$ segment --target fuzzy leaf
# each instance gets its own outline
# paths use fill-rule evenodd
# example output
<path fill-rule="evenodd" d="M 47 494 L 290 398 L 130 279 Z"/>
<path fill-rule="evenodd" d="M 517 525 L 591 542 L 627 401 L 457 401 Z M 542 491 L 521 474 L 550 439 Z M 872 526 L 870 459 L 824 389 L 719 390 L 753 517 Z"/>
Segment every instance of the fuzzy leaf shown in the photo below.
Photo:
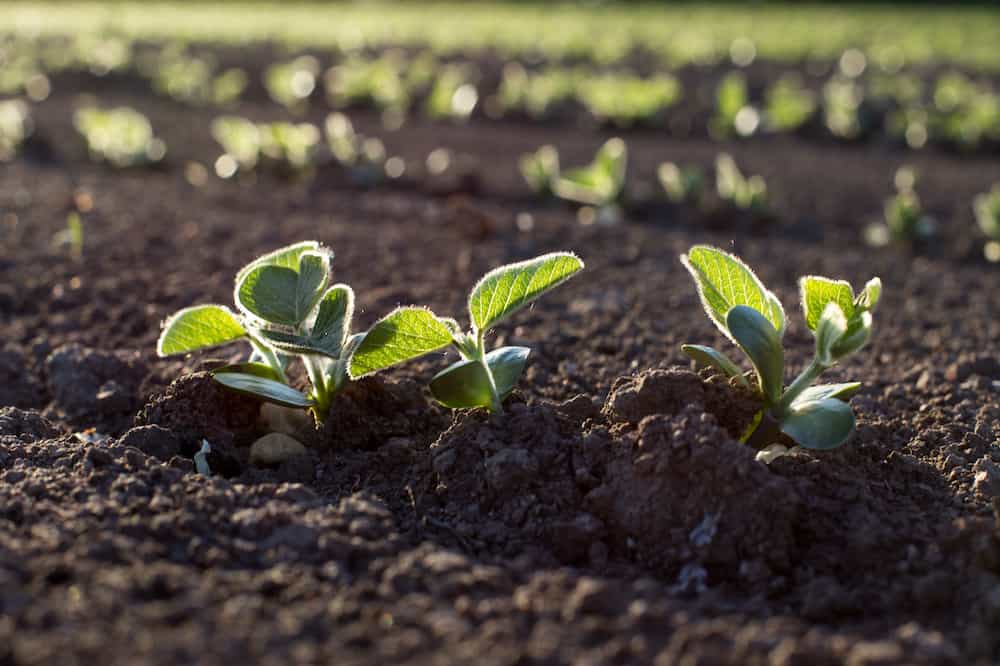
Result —
<path fill-rule="evenodd" d="M 373 325 L 352 355 L 349 367 L 350 378 L 354 379 L 371 374 L 385 368 L 447 347 L 452 341 L 452 333 L 448 326 L 427 309 L 415 307 L 403 307 L 394 311 Z"/>
<path fill-rule="evenodd" d="M 583 261 L 571 253 L 559 252 L 540 256 L 530 260 L 502 266 L 487 273 L 472 290 L 468 305 L 473 325 L 477 331 L 484 331 L 553 288 L 564 282 L 584 267 Z"/>
<path fill-rule="evenodd" d="M 733 339 L 726 324 L 726 316 L 733 307 L 742 305 L 754 309 L 768 320 L 780 338 L 784 331 L 785 319 L 783 308 L 775 296 L 766 289 L 750 268 L 735 256 L 710 246 L 699 245 L 691 248 L 686 255 L 682 255 L 681 260 L 695 280 L 704 309 L 722 332 Z"/>
<path fill-rule="evenodd" d="M 435 398 L 444 405 L 455 409 L 483 407 L 492 408 L 492 393 L 490 389 L 490 378 L 483 366 L 478 360 L 463 360 L 455 363 L 437 374 L 430 382 L 430 389 Z M 492 374 L 501 401 L 509 395 L 523 372 L 530 349 L 523 347 L 503 347 L 487 354 L 485 358 Z"/>
<path fill-rule="evenodd" d="M 261 256 L 244 266 L 237 274 L 236 280 L 237 288 L 245 275 L 255 268 L 266 265 L 276 266 L 298 270 L 301 255 L 308 251 L 320 251 L 320 244 L 316 241 L 303 241 L 276 250 Z M 332 252 L 326 251 L 332 259 Z"/>
<path fill-rule="evenodd" d="M 328 289 L 321 299 L 310 337 L 319 347 L 329 351 L 334 355 L 339 355 L 347 339 L 349 332 L 354 310 L 354 291 L 346 284 L 336 284 Z"/>
<path fill-rule="evenodd" d="M 832 356 L 838 359 L 859 351 L 870 340 L 872 325 L 872 316 L 870 312 L 864 311 L 849 322 L 848 330 L 834 345 L 831 351 Z"/>
<path fill-rule="evenodd" d="M 681 349 L 684 353 L 692 359 L 699 365 L 703 367 L 711 367 L 721 372 L 727 377 L 738 377 L 741 384 L 747 386 L 746 380 L 739 368 L 724 354 L 710 347 L 698 345 L 684 344 Z"/>
<path fill-rule="evenodd" d="M 840 307 L 835 301 L 828 301 L 815 329 L 816 347 L 816 356 L 819 363 L 828 366 L 832 365 L 836 360 L 832 350 L 845 334 L 848 328 L 848 320 Z"/>
<path fill-rule="evenodd" d="M 761 391 L 766 401 L 772 405 L 779 401 L 783 388 L 784 361 L 781 340 L 774 326 L 758 311 L 748 306 L 738 305 L 730 310 L 726 318 L 727 326 L 736 342 L 751 360 L 757 373 Z"/>
<path fill-rule="evenodd" d="M 284 383 L 256 375 L 223 372 L 212 374 L 215 380 L 232 390 L 283 406 L 298 408 L 312 407 L 313 403 L 307 396 Z"/>
<path fill-rule="evenodd" d="M 801 396 L 791 404 L 789 414 L 781 421 L 781 430 L 804 448 L 822 450 L 837 448 L 849 439 L 855 428 L 855 419 L 852 409 L 847 403 L 835 398 L 816 400 L 802 400 Z"/>
<path fill-rule="evenodd" d="M 158 356 L 165 356 L 186 353 L 235 341 L 246 335 L 246 331 L 235 314 L 226 307 L 219 305 L 201 305 L 180 310 L 165 321 L 157 346 Z"/>
<path fill-rule="evenodd" d="M 845 318 L 849 320 L 854 315 L 854 297 L 852 287 L 848 282 L 840 280 L 832 280 L 819 276 L 807 276 L 800 279 L 800 295 L 806 323 L 810 330 L 815 331 L 822 315 L 828 303 L 836 303 L 840 308 Z"/>
<path fill-rule="evenodd" d="M 271 264 L 258 265 L 243 275 L 236 292 L 236 302 L 239 307 L 267 322 L 295 327 L 301 324 L 310 314 L 322 295 L 329 278 L 329 257 L 326 253 L 306 251 L 300 254 L 298 270 Z"/>

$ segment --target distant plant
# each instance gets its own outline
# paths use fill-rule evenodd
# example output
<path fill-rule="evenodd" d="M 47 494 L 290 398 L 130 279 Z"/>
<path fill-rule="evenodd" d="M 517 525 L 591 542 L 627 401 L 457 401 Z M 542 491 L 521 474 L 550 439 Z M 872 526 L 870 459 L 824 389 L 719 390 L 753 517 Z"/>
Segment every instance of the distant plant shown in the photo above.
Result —
<path fill-rule="evenodd" d="M 414 96 L 424 90 L 433 78 L 438 66 L 434 56 L 426 52 L 412 58 L 399 51 L 389 51 L 376 58 L 368 58 L 358 55 L 353 55 L 327 70 L 324 76 L 325 88 L 329 102 L 337 109 L 364 104 L 370 104 L 383 111 L 402 117 L 410 107 Z"/>
<path fill-rule="evenodd" d="M 146 117 L 134 109 L 127 107 L 104 110 L 91 107 L 77 110 L 74 116 L 74 124 L 76 128 L 85 139 L 92 159 L 105 162 L 119 168 L 151 164 L 162 160 L 166 152 L 166 146 L 162 140 L 154 136 L 152 126 Z"/>
<path fill-rule="evenodd" d="M 374 137 L 366 137 L 355 132 L 353 125 L 347 116 L 337 111 L 327 115 L 325 122 L 327 145 L 335 161 L 349 170 L 353 180 L 359 184 L 368 186 L 383 181 L 386 175 L 386 150 L 381 140 Z"/>
<path fill-rule="evenodd" d="M 797 129 L 807 122 L 813 115 L 817 106 L 814 94 L 803 86 L 801 80 L 796 76 L 786 74 L 767 90 L 764 111 L 765 120 L 768 127 L 777 131 L 792 131 Z"/>
<path fill-rule="evenodd" d="M 252 171 L 259 162 L 261 154 L 261 134 L 256 123 L 241 117 L 233 116 L 221 116 L 213 120 L 211 127 L 212 136 L 223 148 L 225 154 L 216 161 L 216 170 L 220 176 L 229 175 L 234 175 L 237 170 L 244 171 Z"/>
<path fill-rule="evenodd" d="M 627 172 L 627 146 L 621 138 L 612 138 L 602 145 L 589 165 L 563 171 L 555 182 L 553 190 L 558 198 L 596 208 L 598 219 L 612 223 L 621 219 Z"/>
<path fill-rule="evenodd" d="M 606 74 L 584 78 L 577 84 L 577 97 L 593 116 L 602 121 L 609 121 L 620 127 L 628 127 L 640 122 L 648 121 L 675 104 L 681 97 L 681 86 L 675 78 L 669 75 L 661 75 L 648 79 L 626 74 Z"/>
<path fill-rule="evenodd" d="M 699 205 L 703 197 L 705 176 L 699 167 L 683 167 L 671 162 L 664 162 L 659 165 L 657 172 L 658 179 L 670 201 L 676 204 L 688 204 Z"/>
<path fill-rule="evenodd" d="M 785 313 L 779 300 L 739 258 L 716 248 L 698 245 L 680 258 L 694 279 L 704 311 L 723 334 L 741 348 L 753 365 L 756 376 L 756 390 L 765 405 L 742 439 L 759 449 L 775 443 L 779 433 L 783 433 L 807 449 L 833 449 L 845 443 L 855 429 L 855 418 L 847 401 L 860 387 L 859 382 L 813 385 L 821 374 L 863 347 L 871 337 L 872 313 L 881 296 L 881 281 L 876 277 L 869 281 L 860 293 L 855 294 L 849 283 L 816 276 L 807 276 L 800 279 L 801 302 L 806 323 L 815 337 L 815 355 L 811 362 L 786 389 L 784 382 L 784 355 L 782 339 L 785 328 Z M 713 368 L 745 386 L 750 386 L 739 368 L 724 354 L 712 348 L 698 345 L 683 345 L 682 350 L 700 365 Z"/>
<path fill-rule="evenodd" d="M 496 95 L 501 113 L 519 109 L 535 119 L 548 117 L 562 104 L 573 97 L 579 83 L 586 75 L 582 70 L 555 67 L 551 67 L 535 72 L 529 72 L 519 63 L 509 63 L 503 68 L 501 84 Z"/>
<path fill-rule="evenodd" d="M 715 115 L 709 120 L 709 129 L 714 136 L 723 137 L 734 134 L 741 136 L 750 136 L 756 132 L 760 123 L 760 116 L 759 111 L 749 103 L 749 94 L 745 77 L 741 72 L 733 71 L 723 77 L 718 86 L 716 92 Z"/>
<path fill-rule="evenodd" d="M 225 105 L 237 100 L 249 82 L 243 69 L 231 68 L 217 75 L 214 59 L 191 56 L 168 47 L 152 62 L 144 66 L 152 80 L 153 86 L 160 93 L 182 102 L 199 105 Z"/>
<path fill-rule="evenodd" d="M 885 201 L 883 220 L 869 225 L 865 231 L 865 239 L 870 245 L 878 247 L 894 243 L 912 243 L 925 241 L 934 236 L 936 229 L 936 222 L 925 213 L 915 189 L 916 177 L 911 168 L 903 167 L 897 170 L 895 178 L 896 194 Z"/>
<path fill-rule="evenodd" d="M 318 423 L 328 414 L 333 397 L 348 383 L 347 360 L 362 336 L 349 334 L 354 307 L 354 291 L 345 284 L 329 284 L 333 253 L 314 241 L 304 241 L 269 253 L 244 266 L 236 275 L 234 296 L 238 313 L 222 305 L 201 305 L 182 309 L 164 321 L 156 350 L 161 357 L 188 353 L 240 341 L 248 341 L 253 351 L 248 361 L 215 369 L 212 373 L 215 380 L 228 388 L 278 405 L 311 410 Z M 305 394 L 290 386 L 286 370 L 291 359 L 298 357 L 308 373 L 311 387 Z"/>
<path fill-rule="evenodd" d="M 851 79 L 837 77 L 830 79 L 823 87 L 823 112 L 825 125 L 834 136 L 847 139 L 854 139 L 859 137 L 864 129 L 861 118 L 861 106 L 864 99 L 864 92 L 860 84 Z"/>
<path fill-rule="evenodd" d="M 479 102 L 479 93 L 473 81 L 473 75 L 467 68 L 459 65 L 448 65 L 439 69 L 438 73 L 426 101 L 426 111 L 428 115 L 434 118 L 462 120 L 468 119 Z"/>
<path fill-rule="evenodd" d="M 273 64 L 266 69 L 263 76 L 263 81 L 269 95 L 273 100 L 293 111 L 302 111 L 316 87 L 316 81 L 319 71 L 319 63 L 313 56 L 301 56 L 289 62 Z"/>
<path fill-rule="evenodd" d="M 716 190 L 720 199 L 730 204 L 739 210 L 757 214 L 765 214 L 768 210 L 768 203 L 766 183 L 762 177 L 758 175 L 747 177 L 743 175 L 730 155 L 723 153 L 716 157 Z"/>
<path fill-rule="evenodd" d="M 525 347 L 503 347 L 486 352 L 485 338 L 490 329 L 543 294 L 566 281 L 584 267 L 583 262 L 571 253 L 553 253 L 522 262 L 503 266 L 487 273 L 472 290 L 468 301 L 471 329 L 466 334 L 455 319 L 439 318 L 429 310 L 416 307 L 399 308 L 374 324 L 354 350 L 349 367 L 350 376 L 355 379 L 450 346 L 457 350 L 462 359 L 435 375 L 430 383 L 430 390 L 439 403 L 452 408 L 484 407 L 497 414 L 503 411 L 502 403 L 514 388 L 525 367 L 530 350 Z"/>
<path fill-rule="evenodd" d="M 27 103 L 20 100 L 9 100 L 0 102 L 0 162 L 10 161 L 18 154 L 24 141 L 30 136 L 33 130 L 33 126 L 30 109 Z"/>
<path fill-rule="evenodd" d="M 522 155 L 519 162 L 521 174 L 531 189 L 539 195 L 548 196 L 553 195 L 560 173 L 559 155 L 557 149 L 550 145 L 544 145 L 534 152 Z"/>
<path fill-rule="evenodd" d="M 85 238 L 83 225 L 79 213 L 72 211 L 67 215 L 66 222 L 66 227 L 55 234 L 52 239 L 54 245 L 62 247 L 68 248 L 70 255 L 73 259 L 78 261 L 82 258 Z"/>
<path fill-rule="evenodd" d="M 1000 262 L 1000 184 L 995 184 L 988 193 L 979 194 L 974 198 L 973 207 L 978 225 L 988 239 L 984 247 L 984 254 L 990 262 Z"/>

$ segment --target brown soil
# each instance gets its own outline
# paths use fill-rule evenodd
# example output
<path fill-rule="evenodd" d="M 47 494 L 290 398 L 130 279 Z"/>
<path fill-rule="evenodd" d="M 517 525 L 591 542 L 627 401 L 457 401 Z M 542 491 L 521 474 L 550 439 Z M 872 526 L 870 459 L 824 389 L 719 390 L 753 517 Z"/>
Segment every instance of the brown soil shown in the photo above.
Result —
<path fill-rule="evenodd" d="M 36 110 L 39 139 L 50 147 L 0 169 L 0 664 L 336 663 L 341 664 L 991 664 L 1000 661 L 1000 310 L 995 268 L 981 261 L 968 202 L 1000 177 L 1000 164 L 985 157 L 822 144 L 791 135 L 727 145 L 640 129 L 627 132 L 634 188 L 652 187 L 655 164 L 665 159 L 706 164 L 723 148 L 751 172 L 763 174 L 776 197 L 775 220 L 766 226 L 706 224 L 692 211 L 644 206 L 619 227 L 580 226 L 572 209 L 533 200 L 518 178 L 517 156 L 548 141 L 560 147 L 566 164 L 581 162 L 608 135 L 567 126 L 478 121 L 461 126 L 416 120 L 385 134 L 371 112 L 357 112 L 356 123 L 415 166 L 439 145 L 473 158 L 478 192 L 450 195 L 415 169 L 401 183 L 359 190 L 329 168 L 300 183 L 270 175 L 192 185 L 184 176 L 189 161 L 210 167 L 217 153 L 207 128 L 213 113 L 154 98 L 135 82 L 66 78 Z M 255 403 L 221 390 L 201 370 L 244 353 L 237 348 L 189 359 L 157 359 L 153 351 L 160 320 L 181 306 L 230 299 L 234 271 L 261 251 L 309 237 L 336 249 L 335 276 L 358 292 L 358 331 L 401 302 L 462 316 L 466 289 L 489 267 L 555 249 L 573 249 L 587 261 L 587 271 L 498 329 L 494 342 L 532 346 L 530 365 L 504 416 L 449 412 L 432 404 L 424 385 L 445 359 L 430 357 L 353 386 L 338 398 L 326 426 L 303 437 L 311 453 L 270 470 L 250 466 L 247 445 L 261 432 Z M 815 272 L 860 282 L 877 273 L 886 285 L 872 345 L 829 376 L 865 383 L 853 403 L 860 427 L 852 441 L 835 453 L 790 455 L 764 467 L 737 438 L 756 404 L 717 379 L 693 374 L 678 347 L 686 341 L 729 347 L 700 310 L 694 288 L 676 256 L 698 241 L 736 249 L 787 304 L 789 373 L 803 367 L 813 347 L 796 307 L 796 277 Z M 146 111 L 171 152 L 163 169 L 116 172 L 87 163 L 68 116 L 76 95 L 86 91 Z M 941 222 L 942 240 L 923 254 L 864 248 L 857 239 L 889 190 L 894 169 L 905 161 L 919 168 L 923 201 Z M 90 198 L 83 259 L 77 262 L 50 242 L 80 198 Z M 204 438 L 213 444 L 211 479 L 195 473 L 191 458 Z M 282 118 L 278 109 L 253 96 L 237 110 L 254 118 Z M 514 222 L 520 212 L 534 218 L 527 232 Z"/>

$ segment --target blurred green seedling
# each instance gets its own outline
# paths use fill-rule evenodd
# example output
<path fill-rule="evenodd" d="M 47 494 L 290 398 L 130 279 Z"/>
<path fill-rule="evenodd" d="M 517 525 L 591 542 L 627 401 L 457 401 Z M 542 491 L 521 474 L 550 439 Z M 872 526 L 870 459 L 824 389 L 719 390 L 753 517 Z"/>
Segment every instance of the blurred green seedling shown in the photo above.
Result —
<path fill-rule="evenodd" d="M 619 127 L 629 127 L 639 123 L 648 122 L 679 101 L 682 93 L 680 84 L 674 77 L 664 74 L 649 79 L 620 73 L 612 73 L 588 77 L 580 80 L 577 87 L 577 97 L 584 107 L 599 121 L 611 123 Z"/>
<path fill-rule="evenodd" d="M 775 443 L 779 433 L 783 433 L 805 448 L 823 450 L 836 448 L 847 441 L 855 429 L 855 416 L 846 401 L 860 388 L 860 383 L 813 384 L 822 373 L 861 349 L 870 339 L 872 331 L 872 313 L 880 298 L 882 286 L 879 278 L 872 278 L 856 295 L 848 282 L 809 275 L 800 279 L 801 304 L 806 323 L 815 340 L 814 358 L 787 388 L 784 383 L 784 354 L 782 340 L 785 329 L 785 313 L 779 300 L 738 257 L 713 247 L 699 245 L 691 248 L 680 260 L 693 277 L 705 312 L 721 332 L 741 349 L 751 362 L 756 376 L 756 390 L 764 404 L 743 439 L 759 450 Z M 722 352 L 707 346 L 685 344 L 681 349 L 699 365 L 710 367 L 748 388 L 749 384 L 737 365 Z"/>
<path fill-rule="evenodd" d="M 804 87 L 799 77 L 792 75 L 784 75 L 766 91 L 764 111 L 765 125 L 772 130 L 782 132 L 794 131 L 806 123 L 813 116 L 817 106 L 814 94 Z"/>
<path fill-rule="evenodd" d="M 309 98 L 314 92 L 320 67 L 316 58 L 307 55 L 298 57 L 291 61 L 273 64 L 266 69 L 263 75 L 263 83 L 270 97 L 275 101 L 296 113 L 304 111 L 308 103 Z"/>
<path fill-rule="evenodd" d="M 214 379 L 228 388 L 281 406 L 311 410 L 318 423 L 328 415 L 333 398 L 350 380 L 347 369 L 348 358 L 363 336 L 349 333 L 355 304 L 353 290 L 345 284 L 330 284 L 330 264 L 334 254 L 314 241 L 304 241 L 269 253 L 244 266 L 236 276 L 234 294 L 237 311 L 218 304 L 199 305 L 181 310 L 164 321 L 156 350 L 161 357 L 190 353 L 239 341 L 249 342 L 252 352 L 247 362 L 217 368 L 213 372 Z M 292 358 L 299 358 L 307 371 L 311 386 L 307 392 L 290 387 L 286 370 Z"/>
<path fill-rule="evenodd" d="M 120 168 L 153 164 L 162 160 L 166 153 L 166 146 L 162 140 L 154 136 L 151 124 L 143 114 L 129 107 L 122 107 L 106 110 L 89 107 L 77 110 L 74 115 L 74 126 L 85 139 L 92 159 Z"/>
<path fill-rule="evenodd" d="M 381 182 L 386 177 L 386 150 L 381 140 L 375 137 L 367 137 L 356 132 L 350 119 L 344 113 L 334 112 L 326 116 L 325 127 L 327 146 L 334 160 L 349 171 L 353 181 L 359 185 L 370 186 Z"/>
<path fill-rule="evenodd" d="M 0 102 L 0 162 L 10 161 L 18 154 L 24 141 L 30 136 L 33 130 L 33 125 L 29 105 L 21 100 L 9 100 Z"/>
<path fill-rule="evenodd" d="M 760 114 L 756 107 L 750 104 L 747 84 L 745 76 L 740 72 L 734 71 L 723 77 L 716 89 L 715 114 L 709 121 L 709 130 L 713 136 L 721 138 L 734 135 L 746 137 L 755 133 L 760 125 Z"/>
<path fill-rule="evenodd" d="M 864 237 L 868 244 L 877 247 L 888 245 L 892 243 L 918 243 L 927 240 L 935 235 L 936 225 L 935 220 L 925 213 L 916 190 L 916 176 L 914 171 L 907 167 L 900 167 L 895 175 L 896 194 L 885 201 L 883 212 L 883 219 L 866 227 Z"/>
<path fill-rule="evenodd" d="M 417 307 L 401 307 L 374 324 L 355 349 L 349 363 L 349 373 L 352 378 L 363 377 L 389 367 L 452 346 L 462 359 L 435 375 L 430 382 L 430 391 L 441 404 L 454 409 L 483 407 L 493 412 L 503 413 L 502 403 L 512 391 L 524 370 L 531 349 L 512 345 L 487 352 L 485 338 L 490 329 L 539 297 L 569 279 L 585 266 L 574 254 L 559 252 L 500 267 L 486 274 L 474 287 L 467 302 L 472 329 L 465 333 L 455 319 L 440 318 L 429 310 Z"/>
<path fill-rule="evenodd" d="M 721 200 L 730 204 L 738 210 L 764 216 L 768 211 L 768 202 L 766 182 L 760 175 L 744 176 L 730 155 L 723 153 L 718 156 L 715 163 L 716 179 L 716 193 Z"/>
<path fill-rule="evenodd" d="M 671 203 L 699 205 L 703 197 L 705 176 L 699 167 L 683 167 L 671 162 L 665 162 L 660 164 L 657 170 L 657 177 Z"/>
<path fill-rule="evenodd" d="M 981 231 L 987 236 L 987 241 L 984 247 L 984 255 L 990 262 L 1000 262 L 1000 184 L 995 184 L 989 192 L 977 195 L 974 199 L 973 206 L 976 219 Z"/>
<path fill-rule="evenodd" d="M 535 152 L 522 155 L 519 162 L 520 171 L 525 181 L 534 192 L 543 196 L 552 196 L 560 175 L 559 155 L 556 147 L 549 145 L 543 145 Z"/>
<path fill-rule="evenodd" d="M 595 208 L 597 212 L 597 219 L 609 223 L 615 223 L 621 220 L 624 201 L 628 155 L 625 142 L 619 138 L 612 138 L 602 145 L 589 165 L 563 171 L 555 181 L 553 189 L 556 196 L 562 199 Z"/>

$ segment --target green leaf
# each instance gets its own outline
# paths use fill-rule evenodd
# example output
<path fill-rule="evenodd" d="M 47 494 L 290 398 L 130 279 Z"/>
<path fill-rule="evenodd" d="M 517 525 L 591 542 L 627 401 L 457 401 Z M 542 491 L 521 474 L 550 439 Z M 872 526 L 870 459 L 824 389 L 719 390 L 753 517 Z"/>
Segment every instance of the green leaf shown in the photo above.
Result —
<path fill-rule="evenodd" d="M 316 251 L 320 249 L 320 243 L 316 241 L 303 241 L 276 250 L 259 257 L 242 268 L 237 274 L 236 281 L 237 289 L 245 276 L 252 270 L 261 266 L 268 265 L 289 268 L 297 271 L 299 267 L 299 261 L 302 254 L 308 251 Z M 332 259 L 332 252 L 326 251 Z"/>
<path fill-rule="evenodd" d="M 493 403 L 490 376 L 479 360 L 471 359 L 456 362 L 433 377 L 430 383 L 430 389 L 435 398 L 443 405 L 456 409 L 481 407 L 492 408 Z M 509 395 L 523 372 L 530 350 L 524 347 L 503 347 L 487 354 L 485 360 L 490 369 L 501 401 Z"/>
<path fill-rule="evenodd" d="M 236 294 L 236 303 L 240 309 L 266 322 L 294 327 L 300 323 L 296 302 L 298 287 L 298 273 L 291 268 L 269 265 L 263 265 L 254 268 L 244 276 Z"/>
<path fill-rule="evenodd" d="M 779 334 L 769 320 L 752 307 L 741 305 L 737 305 L 730 310 L 726 319 L 727 327 L 736 342 L 751 360 L 757 373 L 761 391 L 769 405 L 777 404 L 782 394 L 784 369 L 783 351 Z"/>
<path fill-rule="evenodd" d="M 278 381 L 255 375 L 235 373 L 217 373 L 213 375 L 215 380 L 232 390 L 283 406 L 298 408 L 306 408 L 313 406 L 313 401 L 297 390 Z"/>
<path fill-rule="evenodd" d="M 699 365 L 703 367 L 711 367 L 721 372 L 727 377 L 738 377 L 741 385 L 748 386 L 747 381 L 738 367 L 724 354 L 710 347 L 698 345 L 684 344 L 681 348 L 684 353 L 691 358 Z"/>
<path fill-rule="evenodd" d="M 554 183 L 554 192 L 561 198 L 588 205 L 599 206 L 609 205 L 618 199 L 624 188 L 627 165 L 627 151 L 624 141 L 618 138 L 614 138 L 607 141 L 598 151 L 593 162 L 586 166 L 565 171 Z"/>
<path fill-rule="evenodd" d="M 835 301 L 828 301 L 815 329 L 816 347 L 816 355 L 818 362 L 825 366 L 833 365 L 836 359 L 832 351 L 835 345 L 841 340 L 848 330 L 848 320 L 840 307 Z"/>
<path fill-rule="evenodd" d="M 866 310 L 874 310 L 880 299 L 882 291 L 882 283 L 879 277 L 875 277 L 867 282 L 862 292 L 855 298 L 855 307 Z"/>
<path fill-rule="evenodd" d="M 452 341 L 452 333 L 448 326 L 427 309 L 416 307 L 405 307 L 397 309 L 373 325 L 352 355 L 349 368 L 350 377 L 354 379 L 371 374 L 385 368 L 447 347 Z"/>
<path fill-rule="evenodd" d="M 235 341 L 246 335 L 246 331 L 236 315 L 223 305 L 201 305 L 180 310 L 165 321 L 157 345 L 158 356 L 165 356 L 186 353 Z"/>
<path fill-rule="evenodd" d="M 267 264 L 254 267 L 242 277 L 236 292 L 236 302 L 239 307 L 267 322 L 297 327 L 308 317 L 322 296 L 329 278 L 329 255 L 321 252 L 306 251 L 299 256 L 298 270 L 276 265 Z"/>
<path fill-rule="evenodd" d="M 318 347 L 325 349 L 333 355 L 338 356 L 345 344 L 349 333 L 354 310 L 354 291 L 346 284 L 336 284 L 328 289 L 321 299 L 310 337 Z"/>
<path fill-rule="evenodd" d="M 553 288 L 564 282 L 584 267 L 583 261 L 571 253 L 558 252 L 545 255 L 529 260 L 500 267 L 489 272 L 475 286 L 469 298 L 468 306 L 473 325 L 477 331 L 484 331 Z"/>
<path fill-rule="evenodd" d="M 826 450 L 839 447 L 849 439 L 855 428 L 855 419 L 852 409 L 847 403 L 835 398 L 829 398 L 818 400 L 802 400 L 800 396 L 791 406 L 788 415 L 781 421 L 781 430 L 804 448 L 819 450 Z"/>
<path fill-rule="evenodd" d="M 726 316 L 733 307 L 742 305 L 754 309 L 766 318 L 776 331 L 779 339 L 783 333 L 785 324 L 784 311 L 776 296 L 767 290 L 750 268 L 735 256 L 710 246 L 698 245 L 691 248 L 687 254 L 681 256 L 681 261 L 694 278 L 705 311 L 727 337 L 733 338 L 726 324 Z"/>
<path fill-rule="evenodd" d="M 831 353 L 834 358 L 839 359 L 856 352 L 866 345 L 871 336 L 872 324 L 872 314 L 865 310 L 849 322 L 848 331 L 832 346 Z"/>
<path fill-rule="evenodd" d="M 211 374 L 216 374 L 229 373 L 251 375 L 265 378 L 281 382 L 281 377 L 276 370 L 263 363 L 255 362 L 245 362 L 243 363 L 231 364 L 212 369 Z"/>
<path fill-rule="evenodd" d="M 861 387 L 861 382 L 849 382 L 851 383 L 827 384 L 815 385 L 807 388 L 801 392 L 794 402 L 806 402 L 826 399 L 829 398 L 834 398 L 847 402 Z"/>
<path fill-rule="evenodd" d="M 822 315 L 828 303 L 836 303 L 840 308 L 845 318 L 850 319 L 854 313 L 854 297 L 852 287 L 848 282 L 841 280 L 832 280 L 819 276 L 807 276 L 800 279 L 800 294 L 805 320 L 809 329 L 815 331 Z"/>

